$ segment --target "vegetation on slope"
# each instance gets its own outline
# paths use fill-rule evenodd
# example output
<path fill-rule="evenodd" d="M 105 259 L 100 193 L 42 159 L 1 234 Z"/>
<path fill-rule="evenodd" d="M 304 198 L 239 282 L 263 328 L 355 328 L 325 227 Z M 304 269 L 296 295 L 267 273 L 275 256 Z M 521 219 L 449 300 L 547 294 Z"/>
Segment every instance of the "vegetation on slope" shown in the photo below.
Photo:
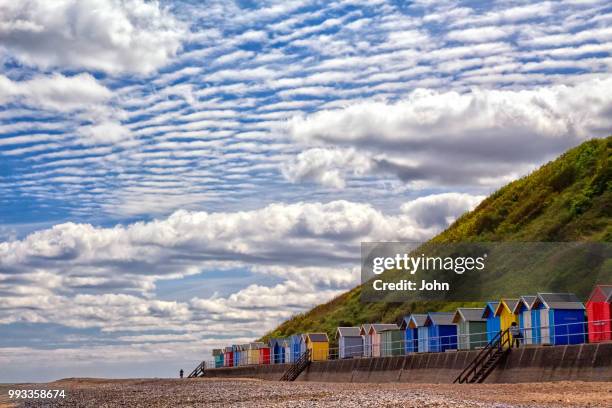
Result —
<path fill-rule="evenodd" d="M 474 210 L 461 216 L 445 231 L 433 238 L 432 242 L 442 243 L 471 241 L 490 242 L 505 241 L 528 242 L 542 241 L 546 242 L 575 241 L 612 242 L 612 168 L 609 163 L 612 150 L 612 136 L 604 139 L 595 139 L 584 143 L 530 174 L 505 186 L 486 199 Z M 482 306 L 478 303 L 440 302 L 364 303 L 360 301 L 361 287 L 358 286 L 327 303 L 320 305 L 285 322 L 264 337 L 284 337 L 295 333 L 312 332 L 326 332 L 332 339 L 338 326 L 354 326 L 369 322 L 392 322 L 399 323 L 404 316 L 412 312 L 441 311 L 451 311 L 460 306 Z"/>

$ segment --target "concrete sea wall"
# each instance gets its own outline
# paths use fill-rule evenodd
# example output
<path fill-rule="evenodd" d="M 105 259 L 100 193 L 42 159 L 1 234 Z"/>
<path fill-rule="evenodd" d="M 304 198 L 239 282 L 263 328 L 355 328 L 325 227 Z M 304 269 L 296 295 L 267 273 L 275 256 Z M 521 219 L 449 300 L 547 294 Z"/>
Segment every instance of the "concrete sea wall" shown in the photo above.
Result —
<path fill-rule="evenodd" d="M 373 358 L 362 358 L 314 362 L 298 377 L 297 381 L 340 382 L 375 382 L 451 383 L 469 362 L 477 355 L 478 351 L 454 351 L 442 353 L 416 353 L 405 356 Z M 612 343 L 578 345 L 527 347 L 512 350 L 502 362 L 498 365 L 485 382 L 490 383 L 541 382 L 546 381 L 578 380 L 585 381 L 612 381 Z M 209 369 L 204 372 L 206 377 L 244 377 L 278 381 L 289 365 L 288 364 Z"/>

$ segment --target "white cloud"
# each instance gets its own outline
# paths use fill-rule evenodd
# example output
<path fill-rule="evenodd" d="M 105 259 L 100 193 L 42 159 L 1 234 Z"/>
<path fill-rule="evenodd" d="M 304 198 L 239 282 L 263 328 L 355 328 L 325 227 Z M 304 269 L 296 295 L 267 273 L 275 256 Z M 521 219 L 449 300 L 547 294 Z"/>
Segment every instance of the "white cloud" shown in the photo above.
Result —
<path fill-rule="evenodd" d="M 360 242 L 378 240 L 424 241 L 442 229 L 457 216 L 473 207 L 482 198 L 461 194 L 444 194 L 420 198 L 403 206 L 399 214 L 387 215 L 369 205 L 344 201 L 325 203 L 274 204 L 257 210 L 228 213 L 214 213 L 178 211 L 166 219 L 109 228 L 100 228 L 85 224 L 66 223 L 33 233 L 21 240 L 0 242 L 0 322 L 55 322 L 74 327 L 99 327 L 105 330 L 117 330 L 129 326 L 132 330 L 171 329 L 190 322 L 220 319 L 227 321 L 258 317 L 273 323 L 291 313 L 333 297 L 357 283 Z M 188 302 L 157 300 L 153 294 L 159 281 L 228 268 L 240 268 L 281 281 L 271 285 L 253 284 L 224 296 L 197 297 Z M 267 309 L 255 311 L 254 307 Z"/>
<path fill-rule="evenodd" d="M 326 187 L 335 188 L 341 188 L 345 187 L 345 182 L 344 173 L 352 170 L 355 175 L 363 174 L 372 168 L 372 163 L 370 159 L 359 154 L 353 149 L 331 149 L 313 148 L 300 153 L 293 159 L 284 163 L 281 167 L 281 171 L 286 178 L 293 183 L 306 181 L 310 181 L 318 183 Z"/>
<path fill-rule="evenodd" d="M 82 68 L 116 73 L 124 71 L 148 73 L 165 64 L 180 48 L 181 40 L 186 33 L 184 25 L 158 3 L 139 0 L 116 1 L 112 0 L 95 1 L 59 0 L 50 1 L 38 0 L 23 2 L 4 0 L 0 2 L 0 45 L 8 53 L 26 64 L 39 66 L 43 68 L 60 67 Z"/>
<path fill-rule="evenodd" d="M 308 116 L 296 116 L 288 123 L 288 131 L 295 140 L 309 146 L 320 146 L 317 154 L 318 160 L 314 165 L 306 166 L 309 162 L 299 155 L 291 171 L 284 172 L 289 179 L 300 180 L 299 175 L 315 175 L 309 178 L 322 182 L 322 176 L 330 172 L 335 180 L 344 180 L 334 160 L 323 160 L 326 156 L 322 149 L 352 149 L 364 157 L 370 156 L 373 163 L 371 170 L 390 172 L 407 181 L 432 181 L 439 185 L 484 183 L 493 179 L 497 184 L 511 175 L 521 174 L 535 162 L 540 162 L 588 138 L 607 136 L 612 128 L 612 95 L 607 91 L 612 85 L 612 78 L 590 80 L 573 86 L 556 85 L 524 90 L 495 90 L 475 88 L 466 93 L 448 92 L 420 89 L 413 91 L 405 99 L 395 103 L 365 102 L 354 104 L 342 109 L 320 111 Z"/>

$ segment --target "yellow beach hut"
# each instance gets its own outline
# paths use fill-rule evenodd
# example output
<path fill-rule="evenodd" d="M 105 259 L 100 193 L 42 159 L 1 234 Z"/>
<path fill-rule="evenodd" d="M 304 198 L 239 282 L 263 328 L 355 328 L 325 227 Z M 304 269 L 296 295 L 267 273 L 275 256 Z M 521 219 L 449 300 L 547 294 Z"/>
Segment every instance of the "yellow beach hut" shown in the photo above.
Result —
<path fill-rule="evenodd" d="M 265 346 L 265 344 L 261 342 L 254 342 L 249 344 L 248 351 L 247 364 L 251 365 L 252 364 L 260 364 L 260 354 L 259 349 Z"/>
<path fill-rule="evenodd" d="M 501 299 L 497 307 L 494 315 L 500 317 L 500 329 L 502 332 L 510 328 L 511 324 L 515 321 L 518 325 L 518 316 L 514 312 L 515 309 L 520 299 Z"/>
<path fill-rule="evenodd" d="M 328 337 L 326 333 L 307 333 L 306 336 L 306 346 L 310 353 L 310 357 L 311 361 L 322 361 L 328 359 L 329 349 L 329 341 Z"/>

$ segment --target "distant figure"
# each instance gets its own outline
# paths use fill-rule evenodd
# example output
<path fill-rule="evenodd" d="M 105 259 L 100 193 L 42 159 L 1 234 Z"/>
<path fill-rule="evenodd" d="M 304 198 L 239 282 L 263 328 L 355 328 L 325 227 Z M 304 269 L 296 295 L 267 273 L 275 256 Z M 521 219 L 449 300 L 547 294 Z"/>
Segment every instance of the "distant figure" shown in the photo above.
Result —
<path fill-rule="evenodd" d="M 179 375 L 180 373 L 180 378 L 182 379 L 184 375 L 184 373 L 183 369 L 180 369 Z"/>
<path fill-rule="evenodd" d="M 511 347 L 514 347 L 519 348 L 520 346 L 520 342 L 522 338 L 522 335 L 519 327 L 516 322 L 512 322 L 510 328 L 510 333 L 512 337 L 511 343 Z"/>

